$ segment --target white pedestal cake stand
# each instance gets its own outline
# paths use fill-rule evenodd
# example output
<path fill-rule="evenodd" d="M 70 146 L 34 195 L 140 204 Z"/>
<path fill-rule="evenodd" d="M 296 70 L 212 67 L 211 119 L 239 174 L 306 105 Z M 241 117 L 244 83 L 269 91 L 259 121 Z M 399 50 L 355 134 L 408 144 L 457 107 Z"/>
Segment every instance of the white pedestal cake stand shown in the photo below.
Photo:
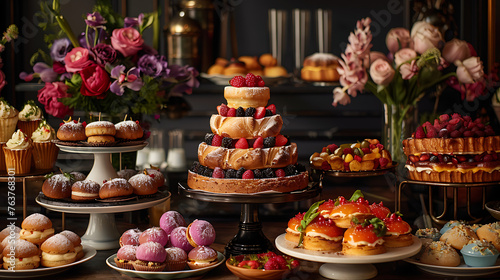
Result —
<path fill-rule="evenodd" d="M 410 246 L 399 248 L 387 248 L 387 252 L 382 254 L 367 256 L 348 256 L 344 255 L 340 252 L 330 253 L 308 250 L 301 248 L 297 248 L 295 244 L 285 239 L 285 233 L 276 238 L 275 242 L 277 249 L 286 254 L 296 258 L 312 261 L 325 263 L 320 267 L 319 272 L 321 276 L 330 279 L 346 279 L 353 280 L 374 278 L 377 274 L 377 270 L 373 263 L 381 263 L 405 259 L 418 253 L 421 248 L 421 242 L 418 237 L 413 236 L 414 243 Z"/>

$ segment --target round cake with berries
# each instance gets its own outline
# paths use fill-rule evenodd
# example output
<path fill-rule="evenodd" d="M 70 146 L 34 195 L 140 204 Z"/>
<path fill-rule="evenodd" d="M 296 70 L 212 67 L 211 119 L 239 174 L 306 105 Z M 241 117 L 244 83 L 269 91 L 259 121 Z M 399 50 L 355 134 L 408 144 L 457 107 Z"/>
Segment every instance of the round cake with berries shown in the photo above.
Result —
<path fill-rule="evenodd" d="M 270 91 L 260 76 L 247 73 L 247 77 L 235 76 L 230 82 L 231 86 L 225 87 L 224 94 L 227 104 L 222 104 L 217 107 L 218 114 L 213 114 L 210 120 L 211 133 L 207 133 L 204 140 L 198 147 L 198 159 L 189 170 L 188 179 L 189 188 L 218 193 L 253 193 L 268 191 L 288 192 L 306 188 L 309 182 L 309 177 L 305 167 L 297 163 L 298 156 L 296 143 L 291 142 L 287 136 L 281 134 L 283 121 L 280 115 L 276 113 L 276 106 L 273 104 L 267 105 L 270 98 Z"/>
<path fill-rule="evenodd" d="M 479 118 L 474 120 L 469 116 L 464 116 L 456 113 L 450 116 L 446 114 L 442 115 L 432 123 L 427 122 L 417 128 L 412 137 L 403 141 L 404 152 L 408 159 L 405 166 L 408 171 L 409 178 L 413 180 L 452 183 L 468 183 L 500 181 L 500 160 L 498 154 L 500 150 L 500 136 L 496 135 L 492 127 L 482 122 Z"/>

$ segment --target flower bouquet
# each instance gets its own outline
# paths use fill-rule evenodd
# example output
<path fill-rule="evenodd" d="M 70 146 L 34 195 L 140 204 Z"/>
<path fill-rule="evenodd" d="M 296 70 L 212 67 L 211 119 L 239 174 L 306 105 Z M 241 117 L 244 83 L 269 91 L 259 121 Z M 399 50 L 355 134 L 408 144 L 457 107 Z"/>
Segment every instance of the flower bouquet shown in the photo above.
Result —
<path fill-rule="evenodd" d="M 403 28 L 394 28 L 389 31 L 386 37 L 386 44 L 389 51 L 389 56 L 379 52 L 370 52 L 372 36 L 370 29 L 371 18 L 366 18 L 357 22 L 356 29 L 349 37 L 349 43 L 341 57 L 339 70 L 341 87 L 335 88 L 333 92 L 333 106 L 350 104 L 350 97 L 356 97 L 357 93 L 364 90 L 371 92 L 384 104 L 386 122 L 389 126 L 382 136 L 387 137 L 385 143 L 396 161 L 400 160 L 402 155 L 401 139 L 409 136 L 404 134 L 405 121 L 412 116 L 413 111 L 419 100 L 430 90 L 439 91 L 444 88 L 445 83 L 462 92 L 462 98 L 469 101 L 484 93 L 485 77 L 481 60 L 477 56 L 471 45 L 464 41 L 455 39 L 445 43 L 439 29 L 426 22 L 416 22 L 410 30 Z"/>
<path fill-rule="evenodd" d="M 74 34 L 66 20 L 60 13 L 59 0 L 54 0 L 52 6 L 42 1 L 40 12 L 52 19 L 39 27 L 52 34 L 44 36 L 50 53 L 40 49 L 32 58 L 33 73 L 21 73 L 20 78 L 30 82 L 34 78 L 38 78 L 46 84 L 38 93 L 38 99 L 48 114 L 61 118 L 72 114 L 74 110 L 82 110 L 86 112 L 100 112 L 112 115 L 159 113 L 162 105 L 172 96 L 180 96 L 184 93 L 191 94 L 193 88 L 199 86 L 198 71 L 191 66 L 170 65 L 164 56 L 159 55 L 155 49 L 145 44 L 142 34 L 157 18 L 157 14 L 145 15 L 141 14 L 136 18 L 121 18 L 107 5 L 97 2 L 93 13 L 88 13 L 85 19 L 86 29 L 78 37 Z M 41 58 L 45 61 L 37 62 Z"/>
<path fill-rule="evenodd" d="M 0 41 L 0 55 L 5 49 L 5 44 L 8 43 L 12 42 L 13 40 L 17 39 L 18 35 L 18 29 L 16 25 L 10 25 L 3 34 L 3 35 Z M 7 84 L 5 74 L 1 69 L 3 65 L 1 57 L 0 58 L 0 93 L 5 86 Z"/>

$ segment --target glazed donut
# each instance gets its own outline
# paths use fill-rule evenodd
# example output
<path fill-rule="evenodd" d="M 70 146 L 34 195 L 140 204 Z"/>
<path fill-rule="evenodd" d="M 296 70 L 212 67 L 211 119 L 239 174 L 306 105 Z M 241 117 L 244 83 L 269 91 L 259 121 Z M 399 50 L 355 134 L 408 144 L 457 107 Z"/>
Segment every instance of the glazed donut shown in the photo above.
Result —
<path fill-rule="evenodd" d="M 143 137 L 143 130 L 141 126 L 139 125 L 139 121 L 135 121 L 129 120 L 128 121 L 124 121 L 120 122 L 115 125 L 116 132 L 115 137 L 121 139 L 129 140 L 133 140 L 138 139 Z"/>
<path fill-rule="evenodd" d="M 203 142 L 199 144 L 198 151 L 198 161 L 203 165 L 213 169 L 216 167 L 220 167 L 223 169 L 233 169 L 237 170 L 242 167 L 247 169 L 281 168 L 296 163 L 298 156 L 296 142 L 286 146 L 266 148 L 234 149 L 230 149 L 222 147 L 212 146 Z"/>
<path fill-rule="evenodd" d="M 270 137 L 275 137 L 280 133 L 283 123 L 283 121 L 280 115 L 275 115 L 258 119 L 251 117 L 226 117 L 219 115 L 212 115 L 210 119 L 210 127 L 212 132 L 223 137 L 229 137 L 235 139 L 241 138 L 252 139 L 262 135 L 263 138 Z"/>
<path fill-rule="evenodd" d="M 116 133 L 116 129 L 114 124 L 108 121 L 94 121 L 96 122 L 89 123 L 85 128 L 85 133 L 87 137 L 94 136 L 103 136 L 101 135 L 114 136 Z"/>
<path fill-rule="evenodd" d="M 99 197 L 102 199 L 124 196 L 128 196 L 133 194 L 133 189 L 131 185 L 125 179 L 121 178 L 116 178 L 109 181 L 104 182 L 99 192 Z"/>
<path fill-rule="evenodd" d="M 85 133 L 85 123 L 80 123 L 79 121 L 75 120 L 72 121 L 70 117 L 69 120 L 62 123 L 61 123 L 59 128 L 57 132 L 57 138 L 62 141 L 83 141 L 87 139 L 87 137 Z"/>
<path fill-rule="evenodd" d="M 268 87 L 240 87 L 226 86 L 224 89 L 224 97 L 227 101 L 227 106 L 231 108 L 235 108 L 242 107 L 245 109 L 249 107 L 255 107 L 253 108 L 261 107 L 265 107 L 270 99 L 270 91 Z"/>

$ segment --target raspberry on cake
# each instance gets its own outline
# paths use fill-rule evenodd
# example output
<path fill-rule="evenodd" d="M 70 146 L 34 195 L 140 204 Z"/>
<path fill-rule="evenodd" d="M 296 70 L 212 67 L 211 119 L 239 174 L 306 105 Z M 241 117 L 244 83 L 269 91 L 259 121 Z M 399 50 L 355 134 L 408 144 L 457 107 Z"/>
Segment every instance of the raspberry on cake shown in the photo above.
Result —
<path fill-rule="evenodd" d="M 498 154 L 500 150 L 500 136 L 496 135 L 492 126 L 483 124 L 480 118 L 474 120 L 469 116 L 462 116 L 456 113 L 452 115 L 442 115 L 432 123 L 427 122 L 418 128 L 411 138 L 403 140 L 403 149 L 407 159 L 405 167 L 411 180 L 452 183 L 466 183 L 500 181 L 500 162 Z"/>
<path fill-rule="evenodd" d="M 289 192 L 307 187 L 309 179 L 305 168 L 297 163 L 298 156 L 296 144 L 292 142 L 285 136 L 280 134 L 283 123 L 281 116 L 276 113 L 276 105 L 267 103 L 270 98 L 270 89 L 264 86 L 262 78 L 249 73 L 246 77 L 237 76 L 230 80 L 231 85 L 224 88 L 224 96 L 228 103 L 217 106 L 217 114 L 212 115 L 210 121 L 211 133 L 206 134 L 204 142 L 198 146 L 198 159 L 191 168 L 188 174 L 188 184 L 189 188 L 219 193 L 254 193 L 271 190 L 282 192 Z"/>
<path fill-rule="evenodd" d="M 343 228 L 350 228 L 353 218 L 360 222 L 362 222 L 375 216 L 370 210 L 368 203 L 363 197 L 355 198 L 356 192 L 350 200 L 346 200 L 343 196 L 339 196 L 338 201 L 338 205 L 333 208 L 330 214 L 329 218 L 333 220 L 338 227 Z"/>
<path fill-rule="evenodd" d="M 412 230 L 411 226 L 406 222 L 402 220 L 401 216 L 397 213 L 393 213 L 388 217 L 383 220 L 386 226 L 387 231 L 384 237 L 385 245 L 387 247 L 402 247 L 409 246 L 413 244 L 413 240 L 411 232 Z"/>

